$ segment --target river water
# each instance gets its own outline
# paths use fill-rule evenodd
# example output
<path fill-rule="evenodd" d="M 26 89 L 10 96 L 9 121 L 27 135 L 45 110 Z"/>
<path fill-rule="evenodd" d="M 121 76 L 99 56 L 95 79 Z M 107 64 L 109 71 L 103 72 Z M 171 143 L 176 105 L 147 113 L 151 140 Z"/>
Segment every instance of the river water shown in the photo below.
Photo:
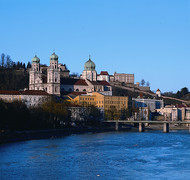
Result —
<path fill-rule="evenodd" d="M 47 179 L 51 180 L 55 179 L 78 180 L 86 180 L 101 179 L 105 180 L 130 179 L 181 179 L 190 179 L 190 134 L 184 130 L 174 131 L 168 133 L 163 133 L 160 131 L 151 131 L 142 133 L 136 132 L 112 132 L 92 134 L 74 135 L 68 136 L 63 138 L 53 139 L 33 140 L 6 144 L 0 146 L 0 179 L 15 179 L 39 180 Z"/>

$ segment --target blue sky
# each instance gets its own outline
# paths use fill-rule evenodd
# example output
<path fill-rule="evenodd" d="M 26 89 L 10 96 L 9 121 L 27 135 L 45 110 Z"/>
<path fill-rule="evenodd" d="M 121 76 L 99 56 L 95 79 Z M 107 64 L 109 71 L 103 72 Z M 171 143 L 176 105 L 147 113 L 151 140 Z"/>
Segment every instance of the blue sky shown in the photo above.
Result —
<path fill-rule="evenodd" d="M 80 75 L 83 71 L 84 63 L 88 60 L 89 54 L 96 65 L 96 69 L 98 73 L 102 70 L 107 70 L 111 75 L 115 72 L 122 73 L 135 73 L 135 82 L 141 81 L 142 78 L 150 82 L 152 91 L 160 88 L 162 92 L 167 91 L 176 91 L 186 86 L 190 89 L 190 77 L 189 73 L 190 65 L 190 0 L 0 0 L 0 53 L 10 54 L 12 60 L 26 62 L 31 61 L 35 54 L 41 59 L 41 63 L 49 64 L 49 57 L 54 49 L 59 58 L 60 62 L 67 65 L 71 72 L 78 72 Z"/>

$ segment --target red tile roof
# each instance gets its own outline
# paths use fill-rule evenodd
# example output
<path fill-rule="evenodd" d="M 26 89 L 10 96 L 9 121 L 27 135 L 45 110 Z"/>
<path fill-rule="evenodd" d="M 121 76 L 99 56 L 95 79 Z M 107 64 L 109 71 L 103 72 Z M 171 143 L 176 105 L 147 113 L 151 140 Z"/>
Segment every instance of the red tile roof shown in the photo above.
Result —
<path fill-rule="evenodd" d="M 97 81 L 91 81 L 89 80 L 92 85 L 99 85 L 101 84 Z"/>
<path fill-rule="evenodd" d="M 14 91 L 0 90 L 0 94 L 7 95 L 49 95 L 47 92 L 38 90 L 32 90 L 18 91 Z"/>
<path fill-rule="evenodd" d="M 98 81 L 101 85 L 108 86 L 112 86 L 106 81 Z"/>
<path fill-rule="evenodd" d="M 14 91 L 4 90 L 0 90 L 0 94 L 7 95 L 19 95 L 22 94 L 18 91 Z"/>
<path fill-rule="evenodd" d="M 100 75 L 109 75 L 107 71 L 101 71 Z"/>
<path fill-rule="evenodd" d="M 26 90 L 22 92 L 22 95 L 50 95 L 46 92 L 41 90 Z"/>
<path fill-rule="evenodd" d="M 88 86 L 84 79 L 80 79 L 66 78 L 61 78 L 61 84 L 66 85 L 77 85 Z"/>
<path fill-rule="evenodd" d="M 112 86 L 106 81 L 90 81 L 89 79 L 90 83 L 92 83 L 94 85 L 99 85 L 108 86 Z"/>

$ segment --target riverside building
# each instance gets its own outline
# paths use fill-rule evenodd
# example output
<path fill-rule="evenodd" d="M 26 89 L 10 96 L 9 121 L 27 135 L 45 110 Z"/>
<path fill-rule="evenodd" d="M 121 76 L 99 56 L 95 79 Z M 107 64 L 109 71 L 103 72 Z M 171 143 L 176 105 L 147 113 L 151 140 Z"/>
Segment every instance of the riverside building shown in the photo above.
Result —
<path fill-rule="evenodd" d="M 131 102 L 129 98 L 130 97 L 120 96 L 111 96 L 105 95 L 97 92 L 93 92 L 87 95 L 79 95 L 74 98 L 71 98 L 70 96 L 70 101 L 73 103 L 78 104 L 82 106 L 89 106 L 93 105 L 104 110 L 114 109 L 119 110 L 123 109 L 127 109 L 131 107 Z"/>

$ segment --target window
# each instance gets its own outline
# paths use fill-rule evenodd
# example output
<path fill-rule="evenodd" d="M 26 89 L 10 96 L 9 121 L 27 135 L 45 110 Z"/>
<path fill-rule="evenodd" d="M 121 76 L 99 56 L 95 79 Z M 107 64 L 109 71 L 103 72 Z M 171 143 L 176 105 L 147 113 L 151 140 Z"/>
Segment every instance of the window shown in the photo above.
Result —
<path fill-rule="evenodd" d="M 77 92 L 79 92 L 79 89 L 76 89 Z"/>
<path fill-rule="evenodd" d="M 84 93 L 86 90 L 87 89 L 83 89 Z"/>

